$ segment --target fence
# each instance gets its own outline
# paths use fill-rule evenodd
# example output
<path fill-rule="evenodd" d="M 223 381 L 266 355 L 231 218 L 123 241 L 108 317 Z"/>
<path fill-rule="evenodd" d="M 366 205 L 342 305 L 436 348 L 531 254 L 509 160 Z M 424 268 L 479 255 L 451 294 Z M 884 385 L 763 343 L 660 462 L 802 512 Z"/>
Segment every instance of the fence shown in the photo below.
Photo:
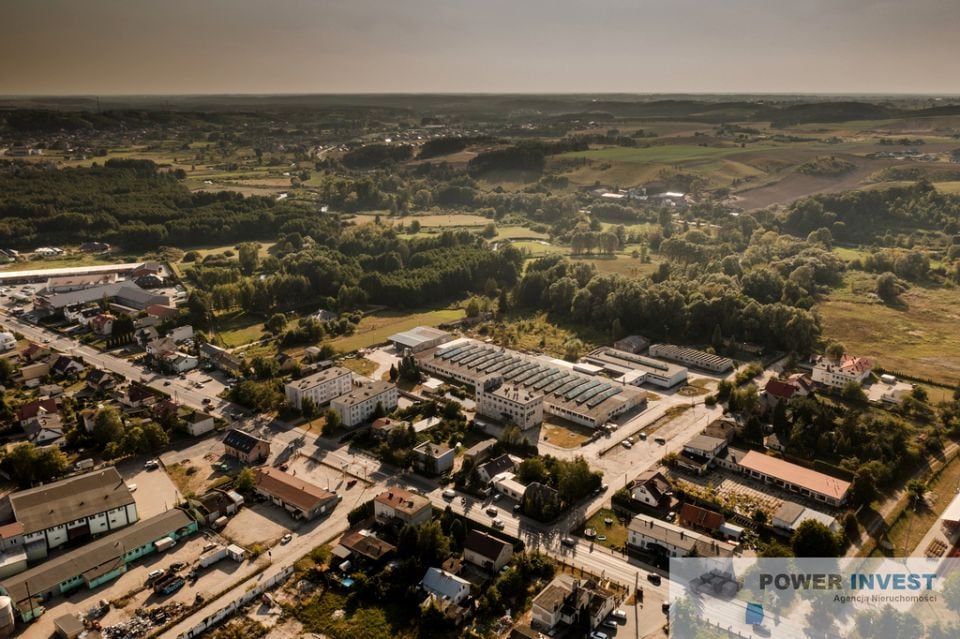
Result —
<path fill-rule="evenodd" d="M 260 596 L 268 589 L 287 580 L 294 572 L 293 566 L 288 566 L 276 575 L 259 583 L 253 588 L 245 592 L 239 597 L 214 613 L 192 628 L 178 635 L 177 639 L 191 639 L 218 625 L 233 615 L 244 606 Z"/>

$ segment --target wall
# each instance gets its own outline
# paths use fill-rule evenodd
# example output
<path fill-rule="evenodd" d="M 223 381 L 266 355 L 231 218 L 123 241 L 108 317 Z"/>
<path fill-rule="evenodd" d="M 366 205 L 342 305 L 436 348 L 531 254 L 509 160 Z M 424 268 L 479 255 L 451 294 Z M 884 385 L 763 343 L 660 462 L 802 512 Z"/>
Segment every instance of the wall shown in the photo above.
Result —
<path fill-rule="evenodd" d="M 178 635 L 177 639 L 191 639 L 199 636 L 207 630 L 217 626 L 236 613 L 238 609 L 260 596 L 268 589 L 287 580 L 293 574 L 294 570 L 292 566 L 288 566 L 276 575 L 260 582 L 256 586 L 207 617 L 199 624 L 187 631 Z"/>

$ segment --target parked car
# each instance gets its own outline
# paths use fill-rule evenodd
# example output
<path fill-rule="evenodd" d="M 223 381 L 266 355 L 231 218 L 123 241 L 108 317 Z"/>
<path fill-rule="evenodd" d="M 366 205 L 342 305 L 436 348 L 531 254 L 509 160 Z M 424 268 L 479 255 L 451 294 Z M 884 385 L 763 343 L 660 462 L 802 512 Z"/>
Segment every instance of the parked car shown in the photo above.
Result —
<path fill-rule="evenodd" d="M 497 516 L 499 512 L 497 508 L 493 507 L 488 507 L 485 511 L 488 515 L 492 517 L 496 517 Z"/>
<path fill-rule="evenodd" d="M 351 478 L 353 479 L 348 480 L 346 485 L 347 489 L 349 489 L 356 485 L 358 480 L 355 478 Z"/>
<path fill-rule="evenodd" d="M 131 493 L 136 491 L 138 487 L 136 483 L 131 483 L 126 485 L 128 489 Z"/>
<path fill-rule="evenodd" d="M 159 460 L 155 459 L 152 459 L 145 462 L 144 467 L 147 470 L 155 470 L 160 467 Z"/>
<path fill-rule="evenodd" d="M 665 445 L 666 443 L 666 439 L 662 437 L 655 437 L 655 442 L 660 445 Z"/>
<path fill-rule="evenodd" d="M 442 494 L 443 498 L 446 499 L 452 499 L 454 498 L 456 494 L 454 490 L 452 489 L 445 489 Z"/>
<path fill-rule="evenodd" d="M 293 537 L 291 533 L 286 533 L 288 534 L 283 535 L 280 540 L 280 543 L 284 545 L 290 543 L 290 540 L 291 542 Z"/>
<path fill-rule="evenodd" d="M 639 433 L 638 436 L 640 440 L 641 441 L 645 441 L 647 440 L 647 436 L 646 433 Z"/>
<path fill-rule="evenodd" d="M 171 564 L 169 570 L 173 572 L 178 572 L 186 567 L 187 563 L 182 561 L 178 561 Z"/>
<path fill-rule="evenodd" d="M 572 547 L 576 545 L 576 543 L 577 543 L 575 539 L 569 536 L 565 536 L 561 538 L 561 544 Z"/>
<path fill-rule="evenodd" d="M 505 525 L 503 521 L 499 519 L 494 519 L 492 522 L 492 526 L 496 529 L 501 530 L 503 529 Z"/>
<path fill-rule="evenodd" d="M 628 449 L 632 448 L 633 444 L 629 441 L 628 440 L 624 440 L 620 443 L 623 447 Z"/>
<path fill-rule="evenodd" d="M 651 583 L 655 585 L 659 585 L 662 583 L 662 579 L 660 575 L 655 573 L 647 573 L 647 580 Z"/>
<path fill-rule="evenodd" d="M 590 633 L 590 639 L 609 639 L 609 637 L 606 633 L 599 631 L 594 631 Z"/>
<path fill-rule="evenodd" d="M 618 628 L 618 624 L 614 621 L 611 619 L 606 619 L 602 624 L 602 626 L 606 628 L 615 630 Z"/>
<path fill-rule="evenodd" d="M 166 571 L 162 569 L 156 569 L 148 573 L 146 580 L 146 585 L 149 586 L 157 581 L 166 575 Z"/>
<path fill-rule="evenodd" d="M 626 612 L 622 609 L 617 609 L 611 612 L 610 616 L 620 621 L 627 621 L 627 616 Z"/>

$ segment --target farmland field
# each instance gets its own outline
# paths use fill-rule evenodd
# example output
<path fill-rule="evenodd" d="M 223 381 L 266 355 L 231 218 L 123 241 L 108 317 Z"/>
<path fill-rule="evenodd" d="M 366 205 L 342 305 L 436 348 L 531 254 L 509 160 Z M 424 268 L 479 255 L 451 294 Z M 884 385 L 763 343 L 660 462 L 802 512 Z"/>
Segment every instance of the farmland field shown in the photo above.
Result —
<path fill-rule="evenodd" d="M 833 291 L 817 309 L 822 318 L 824 337 L 843 343 L 849 352 L 872 358 L 885 369 L 952 384 L 960 383 L 960 338 L 956 330 L 960 317 L 960 289 L 953 287 L 929 287 L 913 284 L 901 297 L 902 305 L 893 307 L 882 304 L 869 295 L 873 290 L 873 277 L 862 273 L 853 272 L 846 275 L 844 285 Z"/>
<path fill-rule="evenodd" d="M 441 309 L 432 311 L 414 312 L 387 311 L 373 313 L 362 318 L 354 334 L 334 339 L 329 343 L 340 352 L 350 352 L 362 348 L 385 342 L 390 335 L 411 329 L 418 326 L 435 326 L 462 318 L 465 314 L 464 309 Z"/>

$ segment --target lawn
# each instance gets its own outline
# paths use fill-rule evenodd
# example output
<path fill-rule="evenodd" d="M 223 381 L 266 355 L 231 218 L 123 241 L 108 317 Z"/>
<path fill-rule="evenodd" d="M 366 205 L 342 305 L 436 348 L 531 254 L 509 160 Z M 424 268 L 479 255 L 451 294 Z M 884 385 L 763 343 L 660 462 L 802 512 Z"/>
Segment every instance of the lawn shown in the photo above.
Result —
<path fill-rule="evenodd" d="M 340 352 L 351 352 L 363 348 L 386 342 L 389 336 L 395 333 L 408 330 L 418 326 L 435 326 L 462 318 L 465 314 L 464 309 L 441 309 L 417 312 L 383 311 L 370 314 L 363 317 L 353 335 L 341 337 L 332 341 L 331 345 Z"/>
<path fill-rule="evenodd" d="M 770 145 L 752 145 L 747 149 L 732 145 L 728 146 L 703 146 L 688 144 L 666 144 L 647 147 L 612 147 L 567 153 L 559 157 L 586 158 L 591 160 L 623 162 L 645 164 L 655 163 L 672 164 L 695 161 L 712 160 L 733 155 L 741 155 L 749 152 L 763 149 L 776 148 Z"/>
<path fill-rule="evenodd" d="M 515 239 L 546 239 L 549 237 L 546 233 L 534 231 L 526 227 L 520 226 L 498 226 L 496 235 L 494 240 Z"/>
<path fill-rule="evenodd" d="M 592 528 L 597 531 L 597 537 L 602 536 L 606 536 L 605 540 L 594 540 L 598 544 L 616 550 L 623 548 L 626 544 L 628 536 L 628 528 L 620 522 L 618 516 L 613 510 L 607 509 L 601 509 L 590 518 L 585 525 L 583 529 Z M 605 523 L 607 519 L 611 520 L 611 524 Z"/>
<path fill-rule="evenodd" d="M 565 353 L 566 343 L 572 339 L 578 339 L 584 344 L 580 354 L 585 353 L 601 343 L 609 342 L 608 334 L 598 327 L 561 326 L 551 323 L 545 312 L 534 315 L 510 315 L 505 322 L 494 325 L 482 324 L 475 329 L 473 336 L 479 339 L 492 338 L 494 342 L 520 350 L 539 351 L 561 358 Z M 481 333 L 480 328 L 485 328 L 486 332 Z"/>
<path fill-rule="evenodd" d="M 357 374 L 368 377 L 376 370 L 377 364 L 370 360 L 362 357 L 358 358 L 342 359 L 337 362 L 338 365 L 348 369 Z"/>
<path fill-rule="evenodd" d="M 541 431 L 541 435 L 544 441 L 556 446 L 569 449 L 578 448 L 585 442 L 590 439 L 594 431 L 590 429 L 570 423 L 562 424 L 544 421 Z"/>
<path fill-rule="evenodd" d="M 960 288 L 913 285 L 901 296 L 902 304 L 896 307 L 885 305 L 868 296 L 873 290 L 873 276 L 858 272 L 847 272 L 842 286 L 834 290 L 816 309 L 822 318 L 824 339 L 840 341 L 849 353 L 873 358 L 877 365 L 891 371 L 951 384 L 960 383 L 960 336 L 956 329 L 960 315 Z"/>

